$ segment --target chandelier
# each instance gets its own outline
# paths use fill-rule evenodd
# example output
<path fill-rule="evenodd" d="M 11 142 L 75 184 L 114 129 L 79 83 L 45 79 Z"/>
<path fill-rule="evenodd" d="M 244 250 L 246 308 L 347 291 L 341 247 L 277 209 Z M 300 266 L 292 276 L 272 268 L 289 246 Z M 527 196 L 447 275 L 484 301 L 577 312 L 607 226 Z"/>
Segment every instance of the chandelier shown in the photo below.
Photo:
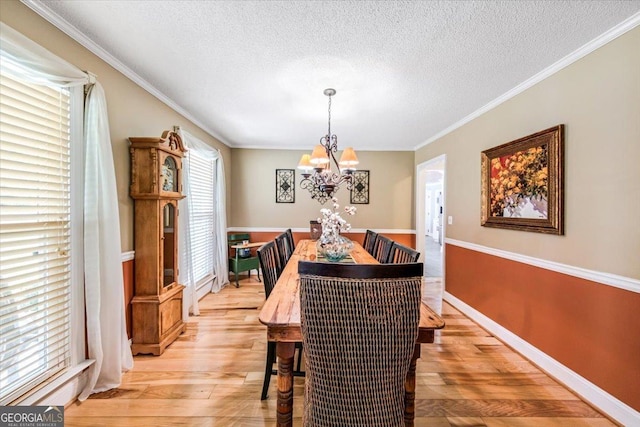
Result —
<path fill-rule="evenodd" d="M 339 188 L 341 184 L 346 183 L 347 189 L 351 189 L 353 181 L 352 174 L 359 162 L 355 152 L 352 147 L 345 148 L 338 163 L 334 154 L 338 151 L 337 135 L 331 133 L 331 97 L 337 93 L 335 89 L 329 88 L 324 90 L 324 94 L 329 97 L 328 106 L 328 133 L 320 139 L 320 143 L 314 147 L 312 154 L 304 154 L 299 162 L 298 167 L 304 179 L 300 182 L 301 188 L 308 190 L 313 198 L 323 203 L 333 195 Z M 336 171 L 332 170 L 335 164 Z"/>

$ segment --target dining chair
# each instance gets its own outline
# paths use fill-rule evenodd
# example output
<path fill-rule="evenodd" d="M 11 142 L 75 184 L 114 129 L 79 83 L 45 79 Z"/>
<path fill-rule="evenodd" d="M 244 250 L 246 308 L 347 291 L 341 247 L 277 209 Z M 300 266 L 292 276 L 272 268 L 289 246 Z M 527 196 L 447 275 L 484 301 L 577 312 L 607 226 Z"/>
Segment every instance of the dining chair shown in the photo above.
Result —
<path fill-rule="evenodd" d="M 345 264 L 300 261 L 298 267 L 300 278 L 301 325 L 306 369 L 305 393 L 302 425 L 309 427 L 350 426 L 385 427 L 400 427 L 405 425 L 405 384 L 416 342 L 419 328 L 423 263 L 397 264 Z"/>
<path fill-rule="evenodd" d="M 286 235 L 290 253 L 294 253 L 293 252 L 295 248 L 295 244 L 291 227 L 284 232 Z"/>
<path fill-rule="evenodd" d="M 368 229 L 366 232 L 363 244 L 363 248 L 370 254 L 372 254 L 378 233 Z"/>
<path fill-rule="evenodd" d="M 393 241 L 385 236 L 378 234 L 376 237 L 373 250 L 370 254 L 380 263 L 386 263 L 390 252 Z"/>
<path fill-rule="evenodd" d="M 420 252 L 401 244 L 394 241 L 391 248 L 386 262 L 395 264 L 404 263 L 410 263 L 417 262 L 420 255 Z"/>
<path fill-rule="evenodd" d="M 287 237 L 286 232 L 279 235 L 275 237 L 275 242 L 277 249 L 280 267 L 280 271 L 282 271 L 290 258 L 293 251 L 289 247 L 288 237 Z"/>
<path fill-rule="evenodd" d="M 271 241 L 263 245 L 257 250 L 257 254 L 262 272 L 265 295 L 265 300 L 269 297 L 282 271 L 275 242 Z M 261 400 L 265 400 L 268 396 L 268 391 L 271 375 L 277 375 L 277 370 L 273 369 L 273 365 L 276 361 L 276 342 L 267 341 L 267 351 L 265 373 L 261 395 Z M 298 355 L 297 368 L 293 371 L 294 376 L 304 376 L 304 372 L 301 369 L 302 343 L 296 343 L 296 347 Z"/>

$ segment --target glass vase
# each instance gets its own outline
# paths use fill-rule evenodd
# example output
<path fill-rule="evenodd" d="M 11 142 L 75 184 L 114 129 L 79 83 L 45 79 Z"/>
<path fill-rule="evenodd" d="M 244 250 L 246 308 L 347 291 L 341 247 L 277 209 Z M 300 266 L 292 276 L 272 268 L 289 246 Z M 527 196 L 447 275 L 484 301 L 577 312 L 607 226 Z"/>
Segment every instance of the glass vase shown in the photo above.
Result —
<path fill-rule="evenodd" d="M 323 258 L 330 262 L 339 262 L 348 256 L 353 247 L 353 243 L 347 238 L 338 234 L 337 236 L 324 237 L 320 237 L 316 244 L 317 254 L 319 258 Z M 318 260 L 322 262 L 322 259 Z"/>

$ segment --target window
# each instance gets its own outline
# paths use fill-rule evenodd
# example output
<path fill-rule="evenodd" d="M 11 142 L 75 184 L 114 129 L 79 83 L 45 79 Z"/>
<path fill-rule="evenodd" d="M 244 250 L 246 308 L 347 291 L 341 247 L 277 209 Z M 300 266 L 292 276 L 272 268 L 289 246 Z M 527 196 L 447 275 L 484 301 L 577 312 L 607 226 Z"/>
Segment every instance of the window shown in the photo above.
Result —
<path fill-rule="evenodd" d="M 0 76 L 0 405 L 7 404 L 34 387 L 48 380 L 77 361 L 78 352 L 71 342 L 71 335 L 77 313 L 72 313 L 78 303 L 72 297 L 78 272 L 72 266 L 72 249 L 76 244 L 71 235 L 76 223 L 72 193 L 72 160 L 77 155 L 71 151 L 77 125 L 81 130 L 81 104 L 76 104 L 77 95 L 82 96 L 82 88 L 70 90 L 23 83 L 2 72 Z"/>
<path fill-rule="evenodd" d="M 214 235 L 215 203 L 214 195 L 215 187 L 215 159 L 198 154 L 197 149 L 191 149 L 189 153 L 189 169 L 190 191 L 189 195 L 191 210 L 191 223 L 189 224 L 192 248 L 192 254 L 193 270 L 195 283 L 199 286 L 211 281 L 214 276 Z"/>

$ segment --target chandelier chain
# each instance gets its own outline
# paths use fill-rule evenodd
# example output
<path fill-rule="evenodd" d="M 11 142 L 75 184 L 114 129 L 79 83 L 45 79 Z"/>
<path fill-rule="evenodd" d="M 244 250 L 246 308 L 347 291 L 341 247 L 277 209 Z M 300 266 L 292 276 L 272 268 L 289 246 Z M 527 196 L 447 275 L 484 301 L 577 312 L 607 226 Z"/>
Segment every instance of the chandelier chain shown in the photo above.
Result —
<path fill-rule="evenodd" d="M 328 105 L 328 138 L 332 137 L 331 136 L 331 95 L 329 95 L 328 98 L 329 98 Z M 329 142 L 328 140 L 327 142 Z"/>

